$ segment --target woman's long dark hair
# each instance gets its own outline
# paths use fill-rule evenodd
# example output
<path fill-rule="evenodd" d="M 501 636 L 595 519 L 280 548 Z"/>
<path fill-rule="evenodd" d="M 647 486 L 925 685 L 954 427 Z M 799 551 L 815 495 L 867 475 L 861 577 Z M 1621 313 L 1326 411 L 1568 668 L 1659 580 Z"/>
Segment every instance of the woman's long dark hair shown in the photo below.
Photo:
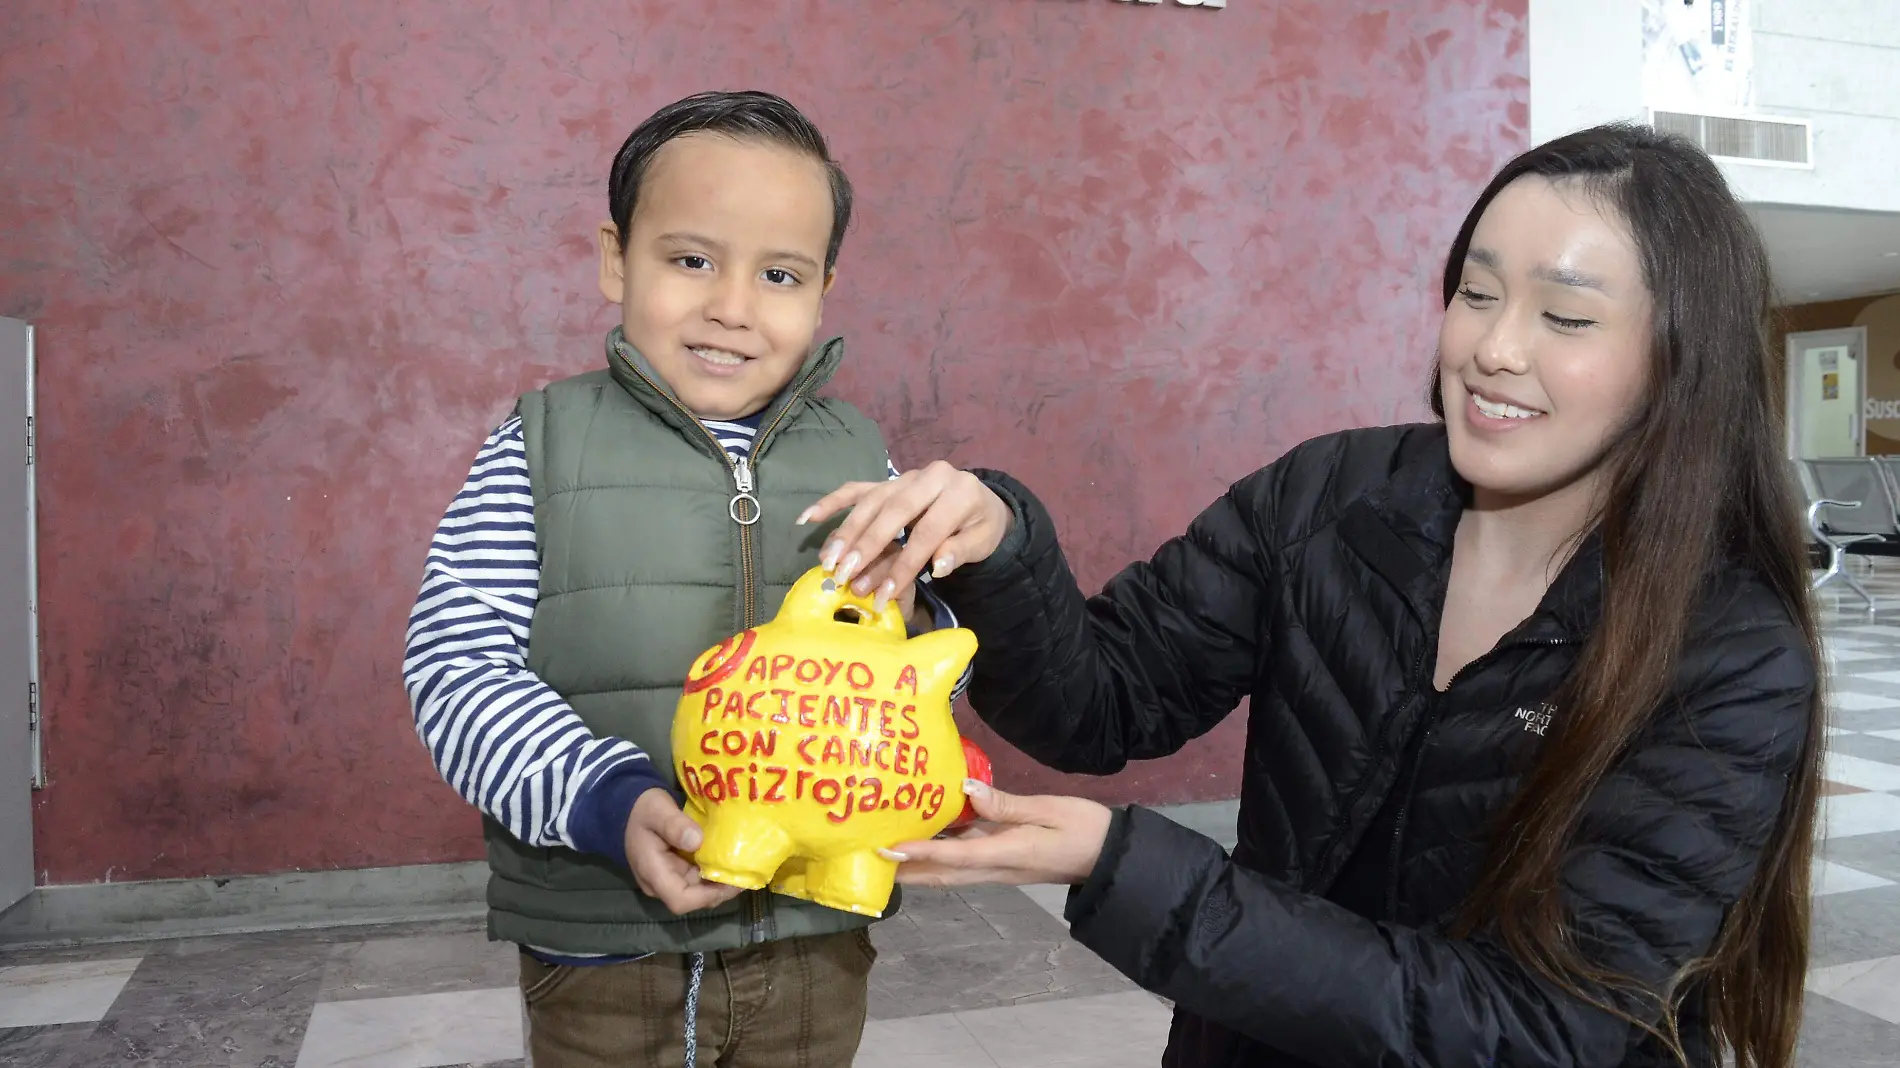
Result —
<path fill-rule="evenodd" d="M 1710 951 L 1658 991 L 1594 965 L 1579 953 L 1569 933 L 1558 890 L 1561 870 L 1587 798 L 1662 707 L 1707 576 L 1724 566 L 1750 569 L 1773 588 L 1804 635 L 1816 666 L 1823 664 L 1794 487 L 1784 458 L 1782 417 L 1773 386 L 1779 379 L 1769 340 L 1772 287 L 1763 243 L 1710 159 L 1692 143 L 1642 126 L 1615 123 L 1573 134 L 1532 149 L 1507 164 L 1485 189 L 1457 234 L 1444 270 L 1444 301 L 1454 300 L 1474 230 L 1488 205 L 1510 183 L 1529 174 L 1578 186 L 1632 231 L 1653 305 L 1650 388 L 1641 412 L 1604 458 L 1607 490 L 1599 518 L 1606 579 L 1601 618 L 1560 698 L 1568 721 L 1543 749 L 1506 813 L 1479 881 L 1464 904 L 1460 932 L 1491 931 L 1516 958 L 1576 995 L 1611 1010 L 1655 1036 L 1688 1063 L 1678 1024 L 1683 998 L 1700 989 L 1716 1056 L 1731 1053 L 1738 1068 L 1788 1068 L 1793 1065 L 1808 954 L 1812 841 L 1820 782 L 1825 701 L 1818 685 L 1808 712 L 1808 742 L 1751 883 L 1730 911 Z M 1438 377 L 1433 375 L 1432 404 L 1444 416 Z"/>

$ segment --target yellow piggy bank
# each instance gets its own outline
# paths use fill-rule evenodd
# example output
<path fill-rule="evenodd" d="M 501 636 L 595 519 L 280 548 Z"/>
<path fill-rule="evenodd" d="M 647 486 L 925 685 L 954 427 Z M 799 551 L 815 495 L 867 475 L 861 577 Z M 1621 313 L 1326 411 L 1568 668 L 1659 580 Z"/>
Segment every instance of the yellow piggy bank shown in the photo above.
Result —
<path fill-rule="evenodd" d="M 909 639 L 901 613 L 893 603 L 880 612 L 815 568 L 793 585 L 775 619 L 703 653 L 688 675 L 673 725 L 673 753 L 688 812 L 705 830 L 695 861 L 703 878 L 748 889 L 762 888 L 856 913 L 882 916 L 891 895 L 897 865 L 877 854 L 878 848 L 931 837 L 966 813 L 961 783 L 973 770 L 987 780 L 988 760 L 960 738 L 952 717 L 950 694 L 978 645 L 972 631 L 953 628 Z"/>

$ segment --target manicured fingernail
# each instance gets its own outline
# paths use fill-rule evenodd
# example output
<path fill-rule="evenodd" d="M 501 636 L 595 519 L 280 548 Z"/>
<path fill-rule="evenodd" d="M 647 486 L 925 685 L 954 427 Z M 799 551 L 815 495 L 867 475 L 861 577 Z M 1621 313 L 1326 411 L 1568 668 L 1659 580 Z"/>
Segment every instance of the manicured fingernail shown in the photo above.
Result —
<path fill-rule="evenodd" d="M 816 510 L 815 506 L 801 513 L 795 521 L 795 525 L 802 526 L 808 524 L 814 517 Z"/>
<path fill-rule="evenodd" d="M 847 556 L 839 566 L 835 576 L 839 582 L 848 582 L 862 562 L 861 555 L 854 550 Z M 866 591 L 860 590 L 860 594 Z"/>
<path fill-rule="evenodd" d="M 882 612 L 887 604 L 895 598 L 895 582 L 887 579 L 878 589 L 873 598 L 873 606 L 875 611 Z"/>
<path fill-rule="evenodd" d="M 963 783 L 963 791 L 966 795 L 974 797 L 986 796 L 991 790 L 989 785 L 979 780 L 966 778 Z"/>
<path fill-rule="evenodd" d="M 843 545 L 841 541 L 834 540 L 828 543 L 821 554 L 821 565 L 827 571 L 831 571 L 836 568 L 839 555 L 842 551 Z"/>
<path fill-rule="evenodd" d="M 909 860 L 909 855 L 889 849 L 880 847 L 877 852 L 882 858 L 898 863 L 902 863 Z"/>
<path fill-rule="evenodd" d="M 944 555 L 934 562 L 932 568 L 932 577 L 941 578 L 946 576 L 955 568 L 955 558 L 950 555 Z"/>

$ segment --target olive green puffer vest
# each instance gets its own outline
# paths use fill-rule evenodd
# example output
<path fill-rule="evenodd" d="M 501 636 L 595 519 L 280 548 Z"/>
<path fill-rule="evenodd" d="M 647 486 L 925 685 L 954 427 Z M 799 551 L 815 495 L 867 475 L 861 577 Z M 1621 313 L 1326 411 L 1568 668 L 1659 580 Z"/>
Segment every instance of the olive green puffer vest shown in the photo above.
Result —
<path fill-rule="evenodd" d="M 608 369 L 564 380 L 523 396 L 518 405 L 533 491 L 540 564 L 539 599 L 531 625 L 529 667 L 570 703 L 594 733 L 637 743 L 671 779 L 671 723 L 686 672 L 696 657 L 732 634 L 771 618 L 794 580 L 813 565 L 832 525 L 796 527 L 797 515 L 843 482 L 884 479 L 888 455 L 877 427 L 848 403 L 812 396 L 832 376 L 843 354 L 840 340 L 821 345 L 765 414 L 748 463 L 735 463 L 616 330 L 608 338 Z M 843 931 L 864 925 L 865 918 L 761 891 L 748 893 L 726 906 L 678 918 L 638 890 L 629 871 L 613 862 L 567 849 L 529 847 L 489 820 L 489 930 L 493 938 L 571 953 L 702 952 L 781 938 Z M 757 503 L 757 522 L 743 526 L 751 503 L 735 499 L 745 482 Z"/>

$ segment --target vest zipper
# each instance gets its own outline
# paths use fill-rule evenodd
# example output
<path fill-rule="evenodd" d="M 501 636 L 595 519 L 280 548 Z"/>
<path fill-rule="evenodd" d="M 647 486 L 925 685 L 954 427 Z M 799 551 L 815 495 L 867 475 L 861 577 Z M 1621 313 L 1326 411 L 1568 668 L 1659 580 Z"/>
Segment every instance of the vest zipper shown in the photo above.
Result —
<path fill-rule="evenodd" d="M 801 399 L 816 371 L 808 371 L 793 388 L 789 401 L 755 439 L 751 457 L 733 457 L 697 417 L 666 390 L 661 388 L 636 364 L 616 348 L 615 355 L 629 371 L 670 403 L 700 429 L 712 445 L 715 453 L 727 466 L 735 492 L 729 503 L 729 516 L 739 526 L 741 585 L 742 630 L 748 630 L 757 625 L 756 567 L 753 528 L 762 516 L 762 507 L 756 495 L 755 462 L 770 436 Z M 758 890 L 745 893 L 747 922 L 742 940 L 745 945 L 768 940 L 769 890 Z"/>
<path fill-rule="evenodd" d="M 771 438 L 790 412 L 796 408 L 816 373 L 814 369 L 809 371 L 794 384 L 788 401 L 766 426 L 762 427 L 753 444 L 750 460 L 740 459 L 734 471 L 735 486 L 740 492 L 733 500 L 734 520 L 741 523 L 742 594 L 742 617 L 745 629 L 749 629 L 757 625 L 756 579 L 751 528 L 760 515 L 759 503 L 753 494 L 753 471 Z M 738 519 L 737 509 L 742 498 L 750 498 L 753 519 L 748 523 Z"/>
<path fill-rule="evenodd" d="M 615 355 L 629 371 L 671 404 L 698 427 L 712 445 L 715 453 L 727 466 L 735 491 L 729 503 L 729 515 L 740 528 L 740 543 L 742 630 L 757 626 L 756 568 L 754 540 L 752 530 L 762 516 L 762 507 L 756 495 L 755 465 L 769 438 L 801 398 L 816 370 L 808 372 L 795 384 L 789 401 L 755 439 L 751 457 L 734 458 L 694 414 L 653 381 L 638 365 L 616 349 Z"/>
<path fill-rule="evenodd" d="M 739 526 L 742 611 L 742 629 L 750 629 L 756 625 L 756 569 L 752 527 L 761 519 L 762 507 L 754 494 L 755 484 L 751 459 L 745 456 L 728 457 L 735 493 L 729 502 L 729 517 Z"/>
<path fill-rule="evenodd" d="M 757 625 L 757 574 L 753 528 L 762 515 L 762 507 L 755 494 L 754 466 L 761 457 L 771 437 L 786 417 L 800 402 L 815 373 L 808 372 L 794 385 L 788 401 L 755 438 L 750 457 L 729 458 L 736 493 L 729 505 L 729 513 L 740 529 L 742 585 L 742 628 L 749 630 Z M 748 925 L 745 937 L 747 943 L 766 942 L 771 926 L 769 911 L 769 890 L 748 893 Z"/>
<path fill-rule="evenodd" d="M 729 516 L 739 526 L 742 610 L 743 629 L 750 630 L 755 624 L 755 596 L 756 574 L 754 560 L 752 529 L 763 513 L 754 493 L 755 485 L 750 457 L 733 457 L 721 450 L 722 455 L 727 455 L 736 494 L 729 501 Z M 747 944 L 764 942 L 768 891 L 759 890 L 746 893 L 746 910 L 747 920 L 743 940 Z"/>

